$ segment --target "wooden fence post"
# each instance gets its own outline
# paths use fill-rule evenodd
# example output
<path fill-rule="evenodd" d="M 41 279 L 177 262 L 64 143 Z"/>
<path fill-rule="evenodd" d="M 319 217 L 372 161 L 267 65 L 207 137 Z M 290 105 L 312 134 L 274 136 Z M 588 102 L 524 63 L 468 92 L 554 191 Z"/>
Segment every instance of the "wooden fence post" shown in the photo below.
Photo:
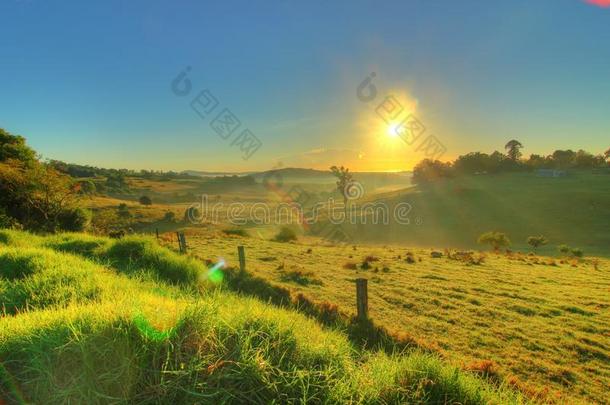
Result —
<path fill-rule="evenodd" d="M 176 232 L 177 237 L 179 246 L 179 249 L 180 253 L 186 253 L 187 251 L 186 239 L 184 233 L 182 232 Z"/>
<path fill-rule="evenodd" d="M 367 279 L 360 278 L 356 280 L 357 315 L 359 320 L 363 321 L 368 319 L 368 300 L 367 283 Z"/>
<path fill-rule="evenodd" d="M 183 253 L 187 254 L 187 244 L 185 235 L 182 231 L 181 233 L 182 247 Z"/>
<path fill-rule="evenodd" d="M 246 270 L 246 265 L 245 250 L 244 246 L 238 246 L 238 254 L 239 258 L 240 272 L 245 272 Z"/>
<path fill-rule="evenodd" d="M 159 232 L 158 228 L 155 229 L 156 233 L 156 239 L 159 240 Z"/>

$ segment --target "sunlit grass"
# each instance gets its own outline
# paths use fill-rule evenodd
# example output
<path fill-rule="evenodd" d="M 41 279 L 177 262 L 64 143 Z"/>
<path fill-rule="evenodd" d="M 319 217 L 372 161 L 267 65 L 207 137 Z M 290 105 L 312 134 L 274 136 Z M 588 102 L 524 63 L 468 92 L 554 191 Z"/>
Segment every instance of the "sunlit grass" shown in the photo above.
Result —
<path fill-rule="evenodd" d="M 0 243 L 0 282 L 21 289 L 19 311 L 0 317 L 0 396 L 8 400 L 40 403 L 153 402 L 176 403 L 312 402 L 329 403 L 518 403 L 525 400 L 508 387 L 494 386 L 443 362 L 436 356 L 415 351 L 393 355 L 363 351 L 351 343 L 342 332 L 326 327 L 296 312 L 277 308 L 252 298 L 242 297 L 204 282 L 176 277 L 177 268 L 184 268 L 184 274 L 205 270 L 204 266 L 139 238 L 117 241 L 80 235 L 64 235 L 42 238 L 16 232 L 0 231 L 0 241 L 19 244 L 17 248 Z M 126 256 L 119 260 L 113 253 L 116 249 Z"/>

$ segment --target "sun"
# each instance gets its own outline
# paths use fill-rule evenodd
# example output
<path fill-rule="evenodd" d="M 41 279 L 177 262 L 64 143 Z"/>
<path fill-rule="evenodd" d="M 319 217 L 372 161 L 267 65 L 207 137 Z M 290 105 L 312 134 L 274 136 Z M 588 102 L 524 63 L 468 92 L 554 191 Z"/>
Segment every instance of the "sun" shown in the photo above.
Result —
<path fill-rule="evenodd" d="M 400 125 L 396 123 L 392 123 L 387 126 L 387 135 L 392 138 L 396 137 L 400 134 L 398 132 L 399 126 Z"/>

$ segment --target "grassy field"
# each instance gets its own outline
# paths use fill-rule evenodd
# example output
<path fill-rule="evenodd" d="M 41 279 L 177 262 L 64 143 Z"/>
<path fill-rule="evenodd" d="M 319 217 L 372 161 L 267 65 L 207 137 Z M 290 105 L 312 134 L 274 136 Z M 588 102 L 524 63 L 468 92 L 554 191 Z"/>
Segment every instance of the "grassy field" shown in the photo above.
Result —
<path fill-rule="evenodd" d="M 299 243 L 280 243 L 254 237 L 226 236 L 216 230 L 205 233 L 192 231 L 188 238 L 191 254 L 203 260 L 214 261 L 222 258 L 235 266 L 236 246 L 245 245 L 248 271 L 275 285 L 286 287 L 294 294 L 301 293 L 317 301 L 337 303 L 341 310 L 353 312 L 355 307 L 355 278 L 362 277 L 369 279 L 369 304 L 372 319 L 391 330 L 407 334 L 421 346 L 431 349 L 453 364 L 465 368 L 490 367 L 503 382 L 524 381 L 535 391 L 549 390 L 549 397 L 558 397 L 567 403 L 588 402 L 605 403 L 610 386 L 610 261 L 606 259 L 564 260 L 556 258 L 518 254 L 475 254 L 473 261 L 483 260 L 477 265 L 454 257 L 431 258 L 429 249 L 412 249 L 395 245 L 334 246 L 315 238 L 303 238 Z M 166 235 L 169 246 L 174 244 L 173 235 Z M 361 268 L 368 257 L 368 269 Z"/>
<path fill-rule="evenodd" d="M 368 226 L 363 232 L 355 228 L 352 232 L 353 237 L 362 241 L 393 242 L 419 246 L 436 246 L 476 248 L 477 237 L 482 233 L 493 230 L 505 232 L 509 235 L 514 249 L 527 250 L 526 237 L 534 235 L 545 235 L 549 240 L 549 245 L 541 250 L 544 254 L 556 254 L 556 246 L 562 244 L 583 248 L 588 253 L 610 257 L 610 176 L 573 171 L 568 176 L 560 178 L 541 178 L 532 173 L 523 173 L 459 177 L 404 191 L 377 197 L 373 195 L 366 197 L 386 202 L 390 206 L 400 202 L 408 202 L 412 207 L 412 224 L 408 226 L 393 224 L 386 226 Z"/>
<path fill-rule="evenodd" d="M 224 283 L 198 260 L 178 255 L 157 245 L 151 238 L 133 236 L 119 240 L 76 234 L 39 237 L 16 231 L 0 231 L 0 297 L 3 307 L 0 323 L 0 397 L 3 403 L 269 403 L 273 401 L 284 403 L 425 403 L 500 404 L 529 402 L 522 394 L 500 381 L 488 381 L 443 361 L 438 356 L 417 348 L 409 349 L 401 354 L 365 349 L 352 341 L 340 323 L 325 326 L 294 310 L 283 309 L 230 291 L 230 284 Z"/>

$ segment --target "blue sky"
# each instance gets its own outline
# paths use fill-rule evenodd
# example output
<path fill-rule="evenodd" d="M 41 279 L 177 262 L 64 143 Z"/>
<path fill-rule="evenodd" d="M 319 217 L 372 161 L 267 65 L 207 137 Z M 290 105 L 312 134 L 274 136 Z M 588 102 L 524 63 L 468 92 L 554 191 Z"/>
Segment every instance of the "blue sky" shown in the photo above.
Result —
<path fill-rule="evenodd" d="M 524 153 L 549 153 L 558 148 L 586 149 L 598 154 L 610 147 L 610 8 L 595 7 L 580 0 L 558 0 L 489 2 L 475 1 L 288 1 L 128 1 L 83 2 L 79 1 L 3 0 L 0 4 L 0 37 L 1 65 L 0 127 L 24 136 L 46 158 L 111 167 L 241 171 L 283 166 L 326 167 L 331 164 L 345 164 L 358 170 L 406 170 L 424 156 L 416 148 L 388 135 L 373 106 L 356 98 L 356 86 L 373 71 L 380 97 L 393 93 L 413 108 L 415 114 L 446 148 L 443 160 L 474 150 L 493 151 L 515 137 L 525 145 Z M 202 119 L 188 106 L 192 98 L 206 88 L 242 122 L 263 144 L 247 161 L 237 146 L 217 135 L 210 127 L 211 118 Z M 193 92 L 181 98 L 171 92 L 171 81 L 188 65 Z"/>

